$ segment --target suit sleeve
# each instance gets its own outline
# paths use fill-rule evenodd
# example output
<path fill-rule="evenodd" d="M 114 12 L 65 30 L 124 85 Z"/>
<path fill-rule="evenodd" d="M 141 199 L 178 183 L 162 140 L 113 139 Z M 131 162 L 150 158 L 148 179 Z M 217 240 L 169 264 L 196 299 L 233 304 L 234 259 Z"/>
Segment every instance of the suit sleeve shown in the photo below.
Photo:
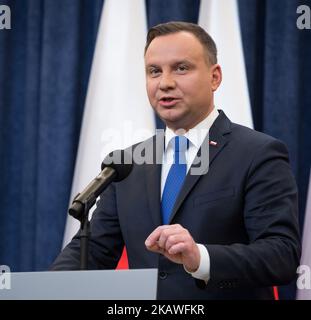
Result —
<path fill-rule="evenodd" d="M 114 269 L 117 265 L 123 249 L 124 243 L 119 223 L 117 211 L 115 189 L 114 185 L 112 184 L 102 193 L 98 202 L 97 203 L 97 207 L 93 214 L 90 225 L 91 234 L 89 240 L 89 252 L 88 269 Z M 79 231 L 59 255 L 51 266 L 49 270 L 78 270 L 80 267 L 80 234 Z"/>
<path fill-rule="evenodd" d="M 295 278 L 296 272 L 300 257 L 300 239 L 298 223 L 297 188 L 289 165 L 287 149 L 284 144 L 277 140 L 270 140 L 260 147 L 256 152 L 250 164 L 246 181 L 244 200 L 244 223 L 249 239 L 249 244 L 215 245 L 206 245 L 210 258 L 210 284 L 219 287 L 257 287 L 287 284 Z"/>

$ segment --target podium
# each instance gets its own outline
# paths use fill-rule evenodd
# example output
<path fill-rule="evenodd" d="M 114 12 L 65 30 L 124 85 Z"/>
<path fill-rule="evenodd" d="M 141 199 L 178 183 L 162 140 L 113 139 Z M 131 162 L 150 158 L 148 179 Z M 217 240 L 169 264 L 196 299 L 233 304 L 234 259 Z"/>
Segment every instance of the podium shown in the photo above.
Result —
<path fill-rule="evenodd" d="M 155 300 L 156 298 L 158 269 L 136 269 L 134 270 L 109 270 L 75 271 L 58 271 L 32 272 L 10 273 L 10 288 L 0 289 L 0 300 Z"/>

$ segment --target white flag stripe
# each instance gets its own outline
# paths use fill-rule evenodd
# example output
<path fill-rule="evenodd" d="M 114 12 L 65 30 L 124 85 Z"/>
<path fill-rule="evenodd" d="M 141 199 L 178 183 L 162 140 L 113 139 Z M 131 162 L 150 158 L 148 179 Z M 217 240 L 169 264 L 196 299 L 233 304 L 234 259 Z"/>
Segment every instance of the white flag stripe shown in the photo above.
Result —
<path fill-rule="evenodd" d="M 308 267 L 310 272 L 311 264 L 311 169 L 310 171 L 308 194 L 306 208 L 304 222 L 303 234 L 302 245 L 302 254 L 301 258 L 300 265 L 304 265 Z M 311 289 L 298 289 L 297 292 L 297 299 L 300 300 L 311 300 Z M 310 278 L 311 274 L 309 272 L 309 277 L 308 279 L 307 274 L 303 274 L 303 276 L 306 276 L 305 280 L 310 282 L 306 285 L 310 285 L 311 278 L 310 280 Z"/>
<path fill-rule="evenodd" d="M 252 116 L 248 89 L 240 29 L 239 17 L 238 12 L 238 8 L 236 0 L 201 0 L 199 19 L 199 25 L 205 29 L 212 37 L 216 43 L 218 50 L 218 61 L 222 68 L 223 72 L 223 80 L 220 86 L 215 93 L 215 106 L 220 109 L 224 110 L 228 117 L 234 122 L 253 128 Z"/>
<path fill-rule="evenodd" d="M 119 1 L 105 0 L 97 39 L 90 78 L 81 132 L 72 189 L 71 200 L 79 192 L 83 190 L 86 186 L 99 172 L 102 160 L 112 150 L 126 147 L 150 137 L 155 132 L 155 124 L 154 115 L 146 94 L 144 64 L 143 54 L 147 29 L 145 6 L 144 0 Z M 68 217 L 63 244 L 66 245 L 79 228 L 78 222 L 72 218 Z"/>

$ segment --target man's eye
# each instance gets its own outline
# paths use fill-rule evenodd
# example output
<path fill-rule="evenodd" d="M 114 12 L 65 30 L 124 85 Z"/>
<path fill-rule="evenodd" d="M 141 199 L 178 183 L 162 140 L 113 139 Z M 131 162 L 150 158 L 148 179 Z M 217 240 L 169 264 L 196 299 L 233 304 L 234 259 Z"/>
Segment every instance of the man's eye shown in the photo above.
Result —
<path fill-rule="evenodd" d="M 177 71 L 183 72 L 187 70 L 188 70 L 187 66 L 183 65 L 179 65 L 177 68 Z"/>
<path fill-rule="evenodd" d="M 149 73 L 151 76 L 155 76 L 160 72 L 159 69 L 151 69 L 150 68 Z"/>

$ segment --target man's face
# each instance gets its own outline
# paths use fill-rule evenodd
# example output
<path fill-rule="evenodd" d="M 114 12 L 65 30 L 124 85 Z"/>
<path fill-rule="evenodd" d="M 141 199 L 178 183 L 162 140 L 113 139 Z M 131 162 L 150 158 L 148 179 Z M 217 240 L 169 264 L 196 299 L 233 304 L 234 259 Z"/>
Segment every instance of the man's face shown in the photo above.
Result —
<path fill-rule="evenodd" d="M 150 43 L 145 55 L 146 77 L 147 92 L 150 103 L 156 112 L 166 125 L 174 130 L 181 129 L 189 130 L 205 118 L 213 110 L 213 93 L 218 87 L 221 81 L 221 70 L 219 65 L 211 65 L 207 62 L 207 58 L 202 45 L 196 37 L 188 32 L 180 32 L 157 37 Z"/>

